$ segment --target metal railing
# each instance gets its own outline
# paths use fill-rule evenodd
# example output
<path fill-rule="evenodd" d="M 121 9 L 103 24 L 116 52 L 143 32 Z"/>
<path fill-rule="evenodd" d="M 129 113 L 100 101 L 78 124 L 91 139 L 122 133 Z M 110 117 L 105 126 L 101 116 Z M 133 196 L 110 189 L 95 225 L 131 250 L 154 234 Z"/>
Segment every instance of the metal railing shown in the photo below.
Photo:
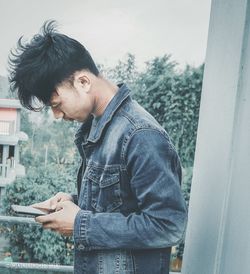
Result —
<path fill-rule="evenodd" d="M 15 224 L 30 224 L 40 226 L 40 224 L 36 222 L 34 218 L 22 217 L 8 216 L 4 216 L 0 215 L 0 223 Z"/>
<path fill-rule="evenodd" d="M 15 130 L 15 121 L 8 121 L 0 120 L 0 135 L 10 135 L 14 134 Z"/>
<path fill-rule="evenodd" d="M 6 178 L 7 176 L 8 178 L 9 168 L 10 170 L 10 165 L 8 164 L 0 164 L 0 177 Z"/>
<path fill-rule="evenodd" d="M 4 274 L 5 273 L 21 273 L 19 272 L 28 273 L 54 273 L 73 273 L 73 266 L 52 265 L 46 264 L 26 263 L 20 263 L 14 262 L 10 263 L 0 262 L 0 273 Z"/>
<path fill-rule="evenodd" d="M 28 263 L 10 262 L 12 263 L 6 262 L 0 262 L 0 273 L 3 274 L 30 274 L 42 274 L 47 273 L 45 274 L 64 273 L 69 273 L 69 274 L 73 273 L 73 266 L 59 265 L 46 264 Z M 3 216 L 0 215 L 0 224 L 2 223 L 13 224 L 26 224 L 40 226 L 40 224 L 35 221 L 34 218 L 21 217 Z M 180 272 L 170 272 L 170 274 L 180 274 Z"/>
<path fill-rule="evenodd" d="M 73 273 L 73 266 L 59 265 L 46 264 L 30 263 L 8 262 L 0 262 L 0 273 L 3 274 L 9 274 L 24 273 L 26 274 L 31 273 L 40 274 L 45 273 L 49 274 L 58 273 Z M 31 225 L 40 226 L 40 224 L 35 221 L 34 218 L 21 217 L 5 216 L 1 216 L 0 214 L 0 223 L 11 224 L 27 224 Z"/>

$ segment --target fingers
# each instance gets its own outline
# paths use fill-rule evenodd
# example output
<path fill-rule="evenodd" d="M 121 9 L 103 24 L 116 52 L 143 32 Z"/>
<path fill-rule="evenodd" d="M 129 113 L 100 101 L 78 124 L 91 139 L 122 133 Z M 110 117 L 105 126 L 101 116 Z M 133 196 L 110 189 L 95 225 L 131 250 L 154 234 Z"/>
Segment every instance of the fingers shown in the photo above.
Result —
<path fill-rule="evenodd" d="M 59 203 L 61 199 L 59 196 L 55 195 L 52 199 L 51 197 L 50 205 L 50 209 L 52 210 L 56 210 L 57 205 L 58 201 Z"/>
<path fill-rule="evenodd" d="M 36 208 L 39 206 L 39 203 L 33 203 L 35 204 L 31 204 L 30 206 Z"/>
<path fill-rule="evenodd" d="M 45 216 L 40 216 L 35 218 L 36 221 L 42 224 L 43 228 L 45 229 L 49 229 L 53 231 L 61 234 L 65 236 L 69 236 L 72 235 L 72 231 L 71 234 L 69 231 L 62 229 L 64 228 L 60 225 L 60 221 L 57 220 L 61 218 L 60 217 L 59 215 L 62 213 L 56 212 L 54 213 L 52 213 Z"/>
<path fill-rule="evenodd" d="M 57 205 L 59 202 L 68 201 L 73 201 L 72 198 L 73 197 L 69 194 L 61 192 L 58 192 L 58 193 L 49 199 L 46 200 L 42 202 L 32 204 L 31 206 L 35 208 L 41 209 L 45 209 L 49 211 L 53 211 L 56 210 L 57 206 Z"/>
<path fill-rule="evenodd" d="M 52 210 L 53 212 L 56 208 L 57 203 L 59 202 L 61 198 L 59 196 L 55 195 L 55 196 L 49 199 L 39 203 L 32 204 L 31 206 L 35 208 L 41 209 L 45 209 L 50 211 Z"/>
<path fill-rule="evenodd" d="M 66 207 L 71 206 L 69 205 L 74 205 L 74 203 L 70 201 L 61 201 L 63 202 L 58 202 L 56 206 L 56 209 L 54 210 L 58 211 L 64 209 Z"/>
<path fill-rule="evenodd" d="M 46 200 L 46 201 L 38 203 L 31 204 L 30 206 L 36 208 L 40 209 L 44 209 L 49 210 L 50 208 L 50 206 L 48 200 Z"/>
<path fill-rule="evenodd" d="M 55 212 L 47 214 L 48 215 L 39 216 L 35 218 L 36 221 L 40 223 L 45 224 L 43 223 L 53 222 L 55 221 L 58 216 L 59 218 L 59 211 L 61 211 L 69 201 L 64 201 L 66 202 L 58 202 L 55 206 Z"/>
<path fill-rule="evenodd" d="M 75 216 L 80 208 L 76 206 L 73 202 L 69 201 L 65 201 L 57 203 L 56 210 L 54 213 L 51 213 L 44 216 L 40 216 L 35 218 L 37 222 L 41 223 L 44 229 L 51 229 L 49 230 L 55 231 L 65 236 L 68 236 L 72 235 L 73 231 L 74 221 Z"/>
<path fill-rule="evenodd" d="M 50 205 L 52 210 L 57 210 L 57 205 L 60 201 L 61 202 L 65 201 L 65 195 L 67 195 L 67 200 L 69 199 L 68 196 L 71 196 L 62 192 L 58 192 L 55 196 L 51 198 Z"/>
<path fill-rule="evenodd" d="M 46 215 L 36 217 L 35 220 L 40 223 L 43 224 L 55 221 L 56 217 L 57 219 L 58 212 L 53 212 L 55 213 L 51 213 Z"/>

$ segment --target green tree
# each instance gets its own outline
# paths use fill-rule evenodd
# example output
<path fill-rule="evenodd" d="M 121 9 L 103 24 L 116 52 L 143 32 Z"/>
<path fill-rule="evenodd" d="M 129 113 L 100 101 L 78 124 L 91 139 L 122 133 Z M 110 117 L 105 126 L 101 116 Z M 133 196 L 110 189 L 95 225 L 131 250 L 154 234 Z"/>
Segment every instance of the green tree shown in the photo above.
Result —
<path fill-rule="evenodd" d="M 117 65 L 116 66 L 112 68 L 104 69 L 102 67 L 102 71 L 107 78 L 114 82 L 118 84 L 121 83 L 126 83 L 132 91 L 138 75 L 138 69 L 137 71 L 135 56 L 129 53 L 128 53 L 123 61 L 119 60 Z"/>
<path fill-rule="evenodd" d="M 5 228 L 6 237 L 10 239 L 10 248 L 15 261 L 37 262 L 63 264 L 72 264 L 72 249 L 73 245 L 72 238 L 60 236 L 59 234 L 47 230 L 43 230 L 41 226 L 11 225 Z M 9 205 L 13 204 L 28 205 L 33 203 L 42 201 L 49 198 L 56 193 L 60 191 L 71 193 L 75 191 L 75 166 L 68 167 L 52 164 L 46 167 L 42 167 L 30 168 L 26 177 L 17 179 L 15 182 L 6 187 L 6 194 L 3 201 L 3 206 L 5 214 L 12 215 L 13 213 Z"/>
<path fill-rule="evenodd" d="M 58 121 L 53 119 L 52 115 L 48 111 L 44 111 L 40 113 L 27 113 L 25 110 L 22 115 L 22 119 L 21 122 L 22 126 L 22 130 L 27 133 L 29 137 L 28 141 L 21 144 L 21 163 L 28 167 L 32 166 L 49 165 L 55 163 L 60 164 L 64 163 L 67 164 L 71 164 L 77 160 L 76 149 L 74 143 L 74 133 L 77 127 L 77 123 L 67 122 L 60 120 Z"/>
<path fill-rule="evenodd" d="M 145 72 L 141 73 L 136 85 L 135 97 L 140 104 L 151 113 L 162 126 L 167 130 L 181 158 L 184 167 L 189 167 L 193 165 L 195 147 L 198 122 L 199 109 L 203 74 L 203 66 L 196 68 L 187 66 L 183 72 L 178 72 L 176 68 L 176 63 L 171 60 L 169 55 L 166 55 L 161 58 L 156 58 L 147 63 L 147 67 Z"/>

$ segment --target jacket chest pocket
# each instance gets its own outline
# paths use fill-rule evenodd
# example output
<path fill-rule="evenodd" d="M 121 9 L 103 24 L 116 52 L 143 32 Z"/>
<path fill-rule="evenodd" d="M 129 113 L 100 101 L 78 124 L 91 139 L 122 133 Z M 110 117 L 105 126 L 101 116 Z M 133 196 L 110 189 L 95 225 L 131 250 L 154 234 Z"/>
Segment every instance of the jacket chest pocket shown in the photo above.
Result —
<path fill-rule="evenodd" d="M 97 168 L 90 168 L 88 172 L 87 176 L 91 185 L 91 205 L 96 212 L 109 212 L 113 211 L 119 207 L 120 207 L 122 203 L 120 185 L 120 179 L 119 168 L 111 168 L 107 169 Z"/>

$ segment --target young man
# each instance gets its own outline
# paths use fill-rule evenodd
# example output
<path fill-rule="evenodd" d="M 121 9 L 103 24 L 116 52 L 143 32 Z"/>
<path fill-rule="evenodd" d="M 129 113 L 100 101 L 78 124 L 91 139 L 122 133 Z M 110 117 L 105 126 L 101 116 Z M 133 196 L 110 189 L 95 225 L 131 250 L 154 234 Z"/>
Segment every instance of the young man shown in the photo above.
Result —
<path fill-rule="evenodd" d="M 10 79 L 13 87 L 17 92 L 22 105 L 28 109 L 35 110 L 33 103 L 35 97 L 45 105 L 50 105 L 55 117 L 67 120 L 75 120 L 83 123 L 76 134 L 75 143 L 82 158 L 82 162 L 77 177 L 78 194 L 74 195 L 59 193 L 48 200 L 32 206 L 57 210 L 53 213 L 36 219 L 44 228 L 51 229 L 65 235 L 73 235 L 75 252 L 74 265 L 75 273 L 133 274 L 156 274 L 169 273 L 169 262 L 171 246 L 175 245 L 182 239 L 186 225 L 187 215 L 185 203 L 180 190 L 181 168 L 178 156 L 165 131 L 148 112 L 131 99 L 129 90 L 125 84 L 116 85 L 103 78 L 87 50 L 79 42 L 57 32 L 53 26 L 53 21 L 43 25 L 42 33 L 37 35 L 28 43 L 24 45 L 19 40 L 19 51 L 10 58 L 12 68 Z"/>

